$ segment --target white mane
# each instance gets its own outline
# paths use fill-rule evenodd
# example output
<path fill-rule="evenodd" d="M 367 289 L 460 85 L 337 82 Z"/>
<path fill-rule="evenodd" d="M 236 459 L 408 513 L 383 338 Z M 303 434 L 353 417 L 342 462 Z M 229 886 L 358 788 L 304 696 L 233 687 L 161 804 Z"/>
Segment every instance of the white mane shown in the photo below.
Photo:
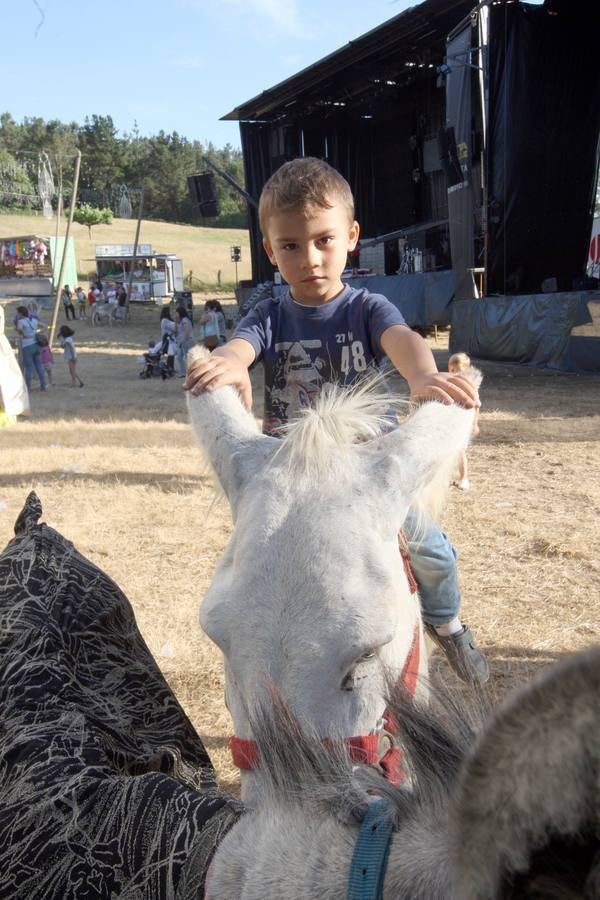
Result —
<path fill-rule="evenodd" d="M 302 410 L 298 419 L 286 424 L 278 458 L 285 457 L 289 467 L 299 474 L 325 475 L 332 467 L 332 462 L 337 468 L 342 457 L 349 458 L 357 444 L 376 438 L 396 423 L 391 420 L 392 411 L 408 401 L 394 396 L 383 388 L 383 375 L 377 375 L 349 388 L 334 384 L 325 385 L 313 407 Z"/>
<path fill-rule="evenodd" d="M 409 408 L 409 401 L 391 393 L 385 388 L 384 375 L 378 374 L 350 388 L 334 384 L 326 385 L 312 407 L 300 411 L 300 417 L 285 426 L 280 448 L 273 458 L 273 465 L 286 464 L 295 477 L 325 478 L 330 473 L 337 478 L 352 477 L 357 446 L 375 439 L 397 425 L 396 412 L 402 407 Z M 438 470 L 413 503 L 413 507 L 423 523 L 429 518 L 438 519 L 443 509 L 457 461 L 451 457 Z M 410 405 L 412 415 L 418 407 Z"/>

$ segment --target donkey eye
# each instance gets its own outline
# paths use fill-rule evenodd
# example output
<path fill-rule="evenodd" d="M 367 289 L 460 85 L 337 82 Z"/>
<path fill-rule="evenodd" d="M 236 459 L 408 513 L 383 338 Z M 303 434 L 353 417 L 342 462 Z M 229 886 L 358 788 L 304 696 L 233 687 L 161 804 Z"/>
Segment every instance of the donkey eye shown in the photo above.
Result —
<path fill-rule="evenodd" d="M 352 666 L 342 681 L 341 685 L 341 689 L 347 691 L 352 691 L 361 678 L 367 677 L 366 673 L 361 673 L 360 668 L 362 663 L 368 662 L 376 658 L 377 652 L 375 648 L 373 648 L 365 652 L 356 659 Z"/>

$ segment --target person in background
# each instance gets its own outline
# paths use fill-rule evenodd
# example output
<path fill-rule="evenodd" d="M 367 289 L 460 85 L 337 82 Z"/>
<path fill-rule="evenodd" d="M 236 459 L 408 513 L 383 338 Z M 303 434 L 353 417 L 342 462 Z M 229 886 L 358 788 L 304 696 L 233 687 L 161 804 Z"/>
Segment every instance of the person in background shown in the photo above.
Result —
<path fill-rule="evenodd" d="M 78 304 L 78 311 L 80 320 L 86 320 L 86 313 L 87 299 L 86 294 L 81 286 L 76 287 L 76 296 Z"/>
<path fill-rule="evenodd" d="M 162 352 L 167 354 L 167 375 L 171 378 L 175 373 L 174 369 L 175 355 L 177 349 L 176 336 L 176 325 L 171 316 L 170 306 L 165 306 L 161 309 L 160 318 L 160 326 L 162 341 Z"/>
<path fill-rule="evenodd" d="M 37 341 L 40 346 L 40 361 L 43 367 L 48 386 L 52 386 L 53 384 L 52 371 L 54 363 L 53 353 L 50 347 L 48 339 L 45 334 L 38 334 Z"/>
<path fill-rule="evenodd" d="M 114 319 L 123 320 L 126 318 L 127 310 L 127 290 L 122 283 L 116 286 L 116 303 L 117 305 L 114 314 Z"/>
<path fill-rule="evenodd" d="M 180 305 L 176 310 L 175 316 L 176 330 L 177 355 L 179 371 L 178 377 L 185 378 L 186 374 L 186 359 L 187 353 L 195 343 L 193 333 L 192 323 L 184 306 Z"/>
<path fill-rule="evenodd" d="M 210 300 L 205 303 L 204 311 L 200 319 L 200 326 L 201 330 L 200 339 L 204 347 L 210 350 L 214 349 L 222 343 L 220 339 L 218 315 L 214 307 L 214 301 Z"/>
<path fill-rule="evenodd" d="M 71 379 L 71 386 L 83 388 L 84 384 L 76 370 L 77 360 L 77 354 L 73 338 L 75 333 L 68 325 L 62 325 L 58 333 L 62 340 L 62 344 L 64 353 L 64 358 L 67 363 Z"/>
<path fill-rule="evenodd" d="M 75 309 L 72 302 L 72 294 L 69 285 L 64 285 L 60 297 L 67 320 L 76 318 Z"/>
<path fill-rule="evenodd" d="M 227 339 L 226 334 L 226 321 L 223 309 L 221 303 L 217 300 L 212 300 L 212 307 L 217 316 L 219 335 L 219 341 L 220 345 L 225 344 Z"/>
<path fill-rule="evenodd" d="M 33 370 L 35 368 L 40 384 L 40 391 L 46 391 L 46 381 L 43 367 L 40 360 L 40 346 L 37 340 L 37 334 L 39 322 L 35 316 L 31 316 L 26 306 L 19 306 L 17 310 L 15 326 L 20 338 L 22 362 L 27 390 L 31 392 L 31 386 Z"/>

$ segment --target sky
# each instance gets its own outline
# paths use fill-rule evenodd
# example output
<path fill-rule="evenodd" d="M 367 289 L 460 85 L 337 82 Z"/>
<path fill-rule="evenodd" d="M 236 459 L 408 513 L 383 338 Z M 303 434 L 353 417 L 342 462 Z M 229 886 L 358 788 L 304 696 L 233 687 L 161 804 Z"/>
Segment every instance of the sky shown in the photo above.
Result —
<path fill-rule="evenodd" d="M 219 122 L 221 116 L 417 3 L 413 0 L 184 0 L 34 0 L 21 0 L 20 4 L 2 0 L 2 47 L 0 53 L 1 112 L 10 112 L 17 123 L 30 116 L 83 124 L 86 115 L 111 115 L 120 134 L 132 132 L 136 123 L 141 135 L 177 132 L 188 139 L 240 148 L 238 122 Z"/>

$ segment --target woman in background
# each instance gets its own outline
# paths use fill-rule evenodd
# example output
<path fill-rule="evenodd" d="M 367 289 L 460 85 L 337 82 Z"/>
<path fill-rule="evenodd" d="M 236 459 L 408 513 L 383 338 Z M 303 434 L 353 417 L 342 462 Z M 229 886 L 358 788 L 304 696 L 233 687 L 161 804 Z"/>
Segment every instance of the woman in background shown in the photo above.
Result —
<path fill-rule="evenodd" d="M 186 374 L 186 357 L 188 352 L 195 343 L 193 333 L 192 323 L 185 307 L 181 305 L 176 310 L 175 317 L 178 365 L 180 378 L 185 378 Z"/>
<path fill-rule="evenodd" d="M 26 306 L 18 306 L 16 315 L 15 326 L 20 338 L 22 362 L 27 390 L 31 390 L 32 375 L 35 368 L 40 384 L 40 390 L 46 391 L 46 383 L 44 371 L 40 359 L 40 346 L 37 341 L 37 334 L 39 323 L 38 319 L 30 313 Z"/>

